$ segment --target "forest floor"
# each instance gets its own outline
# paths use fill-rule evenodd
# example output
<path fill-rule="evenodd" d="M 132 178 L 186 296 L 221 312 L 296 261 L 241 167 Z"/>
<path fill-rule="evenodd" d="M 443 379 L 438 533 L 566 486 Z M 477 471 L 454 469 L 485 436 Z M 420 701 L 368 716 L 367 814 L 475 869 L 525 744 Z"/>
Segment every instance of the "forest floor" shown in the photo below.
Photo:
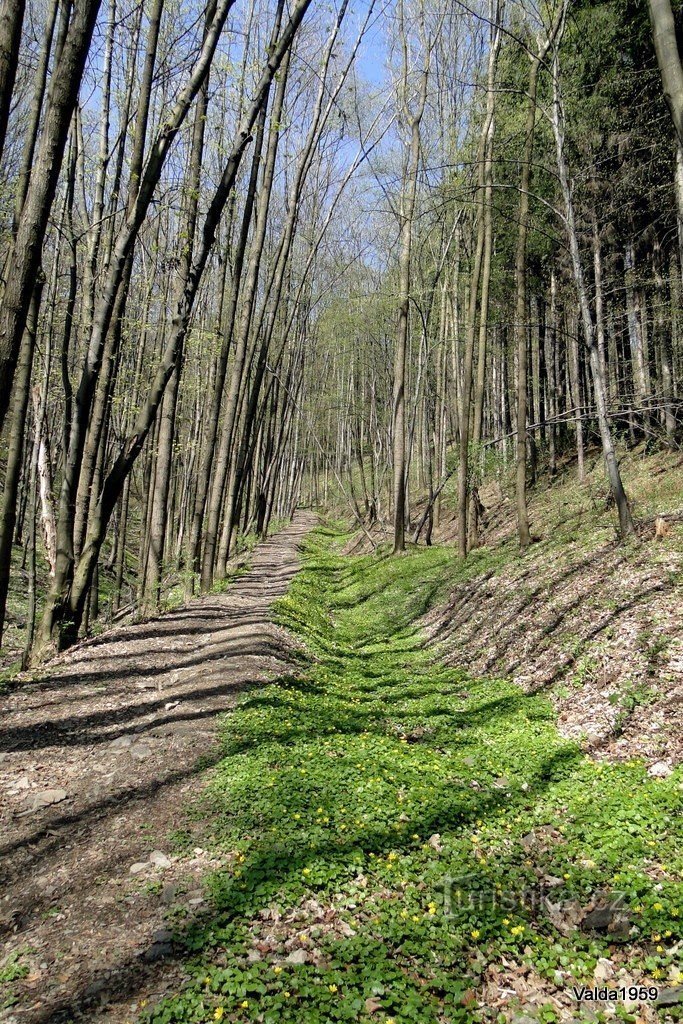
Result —
<path fill-rule="evenodd" d="M 218 716 L 233 704 L 238 693 L 286 670 L 295 656 L 294 640 L 272 622 L 271 606 L 284 593 L 298 566 L 298 546 L 313 518 L 302 514 L 292 525 L 260 546 L 252 555 L 250 569 L 224 594 L 210 595 L 154 620 L 114 630 L 61 657 L 27 683 L 18 680 L 0 699 L 0 923 L 5 955 L 0 954 L 0 1019 L 36 1022 L 83 1019 L 88 1003 L 107 1004 L 108 1020 L 128 1019 L 132 993 L 141 988 L 159 997 L 173 981 L 173 969 L 158 970 L 170 953 L 169 910 L 180 908 L 199 916 L 205 904 L 201 880 L 217 863 L 199 847 L 181 861 L 169 851 L 169 837 L 185 820 L 185 809 L 207 770 L 221 755 L 217 740 Z"/>
<path fill-rule="evenodd" d="M 154 1024 L 266 1024 L 359 1021 L 363 1024 L 486 1024 L 620 1020 L 643 1024 L 683 1021 L 683 775 L 680 719 L 683 553 L 679 454 L 626 459 L 623 468 L 639 521 L 639 536 L 627 545 L 617 544 L 598 463 L 580 488 L 570 474 L 533 494 L 531 508 L 537 543 L 520 556 L 506 494 L 488 498 L 486 543 L 463 563 L 450 546 L 410 547 L 403 557 L 390 557 L 387 547 L 350 556 L 355 542 L 340 526 L 317 527 L 308 516 L 257 550 L 251 571 L 228 590 L 161 619 L 99 638 L 50 668 L 50 678 L 13 692 L 14 731 L 5 741 L 13 771 L 13 877 L 7 905 L 7 945 L 0 972 L 6 1022 L 100 1021 Z M 626 989 L 619 1002 L 578 1001 L 573 987 Z M 32 811 L 49 785 L 68 791 L 63 801 Z M 670 515 L 670 534 L 656 541 L 653 522 L 657 511 Z M 39 733 L 22 717 L 41 701 Z M 52 702 L 68 703 L 68 714 L 59 716 Z"/>

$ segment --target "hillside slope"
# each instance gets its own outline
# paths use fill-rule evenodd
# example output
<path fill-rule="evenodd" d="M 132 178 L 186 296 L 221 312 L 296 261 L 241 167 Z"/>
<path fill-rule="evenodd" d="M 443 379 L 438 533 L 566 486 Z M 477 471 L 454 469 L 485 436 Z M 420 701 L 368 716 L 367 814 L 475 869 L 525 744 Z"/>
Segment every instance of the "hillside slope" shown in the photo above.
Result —
<path fill-rule="evenodd" d="M 568 737 L 583 739 L 598 755 L 622 759 L 641 755 L 660 773 L 683 758 L 683 525 L 679 520 L 683 497 L 680 454 L 669 453 L 648 457 L 636 452 L 624 461 L 623 470 L 640 530 L 634 542 L 620 545 L 615 538 L 613 510 L 608 507 L 601 463 L 597 460 L 584 485 L 579 485 L 570 471 L 561 482 L 533 494 L 530 506 L 532 533 L 539 539 L 523 556 L 516 550 L 513 502 L 494 484 L 482 491 L 490 526 L 484 544 L 498 556 L 494 565 L 452 590 L 448 603 L 428 617 L 429 635 L 447 646 L 448 660 L 478 674 L 496 674 L 511 678 L 528 690 L 548 690 L 558 708 L 560 729 Z M 665 519 L 664 536 L 656 537 L 655 518 Z"/>
<path fill-rule="evenodd" d="M 638 525 L 638 536 L 628 544 L 619 543 L 600 453 L 592 452 L 584 484 L 577 482 L 575 465 L 569 462 L 555 481 L 544 478 L 530 491 L 529 511 L 534 542 L 524 555 L 518 550 L 512 478 L 487 479 L 479 494 L 483 504 L 482 546 L 468 556 L 469 570 L 441 605 L 432 609 L 423 622 L 433 643 L 440 645 L 447 662 L 478 675 L 496 675 L 511 679 L 529 691 L 547 691 L 557 707 L 560 729 L 566 737 L 580 740 L 598 756 L 622 759 L 641 756 L 662 775 L 683 759 L 683 465 L 680 451 L 648 455 L 642 448 L 624 455 L 621 468 Z M 440 525 L 434 530 L 434 544 L 455 544 L 457 533 L 457 498 L 452 481 L 444 492 Z M 361 534 L 349 550 L 368 549 L 367 541 Z M 655 536 L 655 520 L 663 518 L 665 536 Z M 418 520 L 424 504 L 418 504 L 413 517 Z"/>

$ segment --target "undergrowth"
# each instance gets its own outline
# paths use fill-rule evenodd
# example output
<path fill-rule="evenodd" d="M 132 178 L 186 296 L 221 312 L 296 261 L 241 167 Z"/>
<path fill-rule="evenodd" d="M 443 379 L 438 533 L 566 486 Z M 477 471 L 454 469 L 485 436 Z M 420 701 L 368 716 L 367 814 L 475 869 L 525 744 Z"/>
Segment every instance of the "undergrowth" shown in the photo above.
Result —
<path fill-rule="evenodd" d="M 478 551 L 465 567 L 445 548 L 413 550 L 401 558 L 334 554 L 339 536 L 323 528 L 308 538 L 305 566 L 278 607 L 279 620 L 305 642 L 307 653 L 301 673 L 249 692 L 224 723 L 224 756 L 195 812 L 205 846 L 223 860 L 209 882 L 211 917 L 177 935 L 194 957 L 186 987 L 147 1014 L 155 1024 L 222 1020 L 276 1022 L 465 1022 L 507 1020 L 516 1008 L 546 1023 L 566 1018 L 551 998 L 578 983 L 592 984 L 597 961 L 605 957 L 626 977 L 670 988 L 681 982 L 677 946 L 683 939 L 681 773 L 653 781 L 640 764 L 594 763 L 556 731 L 552 706 L 544 695 L 525 695 L 511 683 L 444 668 L 424 643 L 417 620 L 457 582 L 505 556 Z M 620 893 L 628 932 L 620 937 L 563 926 L 561 907 L 587 907 L 599 892 Z M 494 1007 L 486 994 L 493 970 L 524 973 L 536 999 Z M 575 1004 L 574 1020 L 603 1019 L 600 1008 L 590 1018 Z M 637 1017 L 611 1003 L 608 1011 L 633 1022 Z"/>

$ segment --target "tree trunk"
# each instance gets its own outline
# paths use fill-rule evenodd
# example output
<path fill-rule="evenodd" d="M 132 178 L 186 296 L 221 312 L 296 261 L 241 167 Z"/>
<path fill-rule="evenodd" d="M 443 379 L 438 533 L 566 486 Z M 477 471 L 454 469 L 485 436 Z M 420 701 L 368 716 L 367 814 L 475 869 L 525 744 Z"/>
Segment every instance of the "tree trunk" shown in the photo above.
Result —
<path fill-rule="evenodd" d="M 393 443 L 393 499 L 394 533 L 393 552 L 398 553 L 405 549 L 406 469 L 405 406 L 406 358 L 409 324 L 411 253 L 413 224 L 417 187 L 417 178 L 420 156 L 420 124 L 424 111 L 427 97 L 428 71 L 426 66 L 421 77 L 420 91 L 415 110 L 411 113 L 404 108 L 411 135 L 405 190 L 401 203 L 399 269 L 399 311 L 394 366 L 392 429 Z M 407 92 L 407 79 L 404 77 L 403 88 Z M 407 76 L 408 69 L 406 64 L 403 73 Z"/>
<path fill-rule="evenodd" d="M 622 482 L 608 419 L 605 384 L 594 334 L 594 328 L 580 255 L 572 194 L 564 147 L 564 114 L 560 93 L 559 64 L 556 50 L 553 56 L 553 88 L 552 125 L 555 138 L 558 172 L 565 209 L 565 217 L 573 274 L 577 291 L 585 344 L 588 350 L 599 427 L 604 457 L 613 497 L 618 511 L 621 537 L 624 538 L 635 530 L 627 497 Z"/>
<path fill-rule="evenodd" d="M 43 126 L 29 184 L 6 267 L 5 285 L 0 306 L 0 429 L 4 422 L 11 396 L 14 374 L 35 282 L 39 271 L 43 240 L 55 193 L 70 124 L 99 7 L 101 0 L 81 0 L 74 11 L 60 57 L 50 82 Z"/>
<path fill-rule="evenodd" d="M 683 72 L 677 43 L 675 23 L 670 0 L 649 0 L 649 7 L 655 50 L 662 79 L 664 97 L 668 105 L 679 143 L 683 146 Z"/>

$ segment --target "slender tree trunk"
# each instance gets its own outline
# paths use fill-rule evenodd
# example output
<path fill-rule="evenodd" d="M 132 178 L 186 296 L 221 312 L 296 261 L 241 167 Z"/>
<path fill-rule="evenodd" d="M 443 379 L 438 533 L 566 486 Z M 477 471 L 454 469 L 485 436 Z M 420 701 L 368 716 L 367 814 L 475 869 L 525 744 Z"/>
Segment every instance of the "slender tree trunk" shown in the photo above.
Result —
<path fill-rule="evenodd" d="M 99 7 L 100 0 L 81 0 L 74 10 L 62 51 L 48 88 L 47 106 L 33 169 L 6 268 L 5 285 L 0 306 L 0 428 L 4 422 L 12 391 L 13 379 L 35 282 L 39 271 L 43 240 L 55 193 L 70 124 Z"/>
<path fill-rule="evenodd" d="M 664 97 L 668 105 L 678 138 L 679 144 L 683 145 L 683 70 L 677 43 L 675 23 L 670 0 L 648 0 L 656 55 L 662 79 Z"/>
<path fill-rule="evenodd" d="M 483 210 L 479 209 L 476 221 L 477 227 L 476 245 L 471 275 L 468 308 L 467 330 L 464 352 L 460 401 L 459 471 L 458 478 L 458 547 L 460 557 L 466 557 L 468 549 L 468 512 L 470 427 L 474 347 L 477 307 L 485 240 L 485 221 Z M 499 18 L 502 12 L 499 7 L 489 51 L 486 112 L 480 135 L 477 153 L 477 183 L 476 198 L 477 204 L 482 203 L 484 195 L 487 144 L 494 115 L 494 90 L 497 59 L 501 41 Z"/>
<path fill-rule="evenodd" d="M 25 10 L 25 0 L 2 0 L 0 7 L 0 157 L 2 156 L 10 112 L 17 69 L 19 65 L 18 56 Z"/>
<path fill-rule="evenodd" d="M 411 138 L 406 177 L 406 187 L 401 203 L 399 271 L 399 312 L 394 364 L 393 405 L 392 423 L 393 453 L 394 554 L 405 550 L 406 472 L 405 402 L 406 354 L 408 341 L 412 234 L 417 187 L 417 178 L 420 156 L 420 123 L 424 112 L 427 96 L 428 70 L 425 66 L 421 79 L 420 92 L 415 110 L 411 113 L 403 109 L 410 128 Z M 407 80 L 404 79 L 403 87 L 407 92 Z M 407 77 L 407 64 L 404 71 Z"/>
<path fill-rule="evenodd" d="M 77 635 L 106 528 L 127 476 L 134 464 L 154 423 L 167 384 L 182 353 L 183 346 L 197 293 L 226 203 L 232 191 L 241 160 L 260 110 L 267 97 L 269 87 L 290 48 L 311 0 L 298 0 L 285 27 L 269 55 L 247 114 L 241 123 L 229 151 L 222 175 L 203 222 L 201 237 L 183 296 L 176 309 L 166 345 L 152 381 L 147 399 L 140 408 L 131 434 L 122 442 L 112 467 L 104 480 L 101 493 L 90 520 L 81 557 L 75 565 L 72 548 L 59 553 L 55 583 L 47 600 L 42 622 L 40 655 L 55 643 L 61 646 L 71 644 Z M 227 9 L 228 0 L 221 0 L 207 40 L 211 38 L 220 12 Z M 147 175 L 150 165 L 148 160 L 143 178 Z M 213 53 L 215 38 L 208 54 Z M 206 40 L 201 53 L 207 52 Z"/>
<path fill-rule="evenodd" d="M 208 513 L 202 564 L 201 583 L 203 590 L 211 589 L 221 507 L 221 500 L 238 408 L 240 391 L 244 380 L 244 372 L 266 232 L 280 131 L 280 121 L 282 114 L 288 69 L 288 59 L 282 72 L 274 102 L 262 181 L 258 199 L 258 215 L 241 300 L 242 305 L 241 316 L 235 343 L 233 368 L 227 399 L 221 438 L 221 447 L 215 473 Z"/>
<path fill-rule="evenodd" d="M 26 419 L 29 399 L 31 374 L 42 285 L 42 280 L 34 290 L 32 302 L 26 324 L 14 387 L 8 457 L 0 509 L 0 643 L 4 624 L 9 583 L 17 501 L 17 492 L 23 456 Z"/>
<path fill-rule="evenodd" d="M 517 354 L 517 428 L 516 451 L 516 497 L 519 546 L 523 550 L 527 548 L 531 540 L 529 525 L 526 489 L 527 454 L 527 324 L 526 275 L 526 254 L 529 214 L 529 195 L 536 114 L 537 86 L 540 65 L 548 46 L 531 58 L 522 163 L 518 220 L 518 231 L 515 264 L 515 286 L 516 296 L 515 319 L 515 342 Z"/>
<path fill-rule="evenodd" d="M 558 54 L 556 49 L 553 58 L 553 91 L 552 122 L 556 145 L 558 173 L 565 209 L 565 217 L 572 267 L 579 303 L 584 339 L 588 351 L 599 427 L 604 457 L 613 497 L 618 511 L 621 537 L 625 537 L 635 530 L 628 501 L 622 481 L 608 419 L 605 384 L 596 343 L 593 324 L 580 254 L 572 194 L 564 147 L 564 116 L 560 90 Z"/>

